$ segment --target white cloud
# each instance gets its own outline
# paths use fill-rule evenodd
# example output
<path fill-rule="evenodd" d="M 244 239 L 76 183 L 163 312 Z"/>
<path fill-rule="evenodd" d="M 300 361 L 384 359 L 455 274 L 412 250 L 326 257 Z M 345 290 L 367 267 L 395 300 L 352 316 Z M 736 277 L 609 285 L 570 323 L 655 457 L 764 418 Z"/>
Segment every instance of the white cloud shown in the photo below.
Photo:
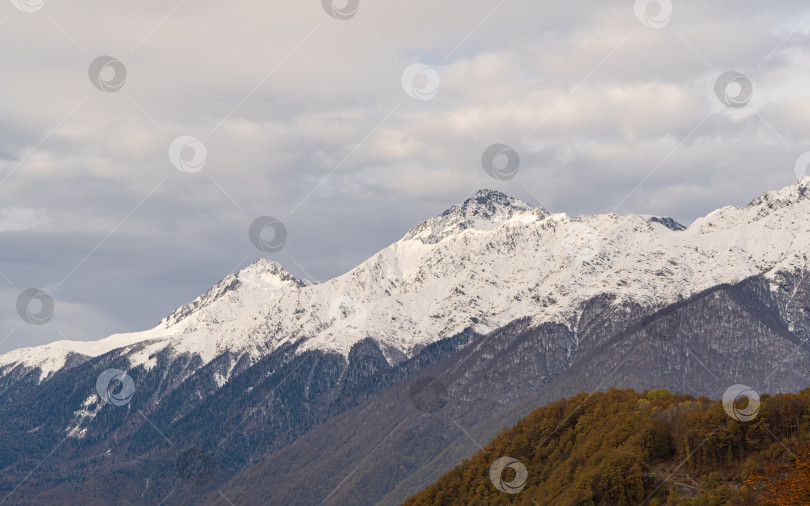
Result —
<path fill-rule="evenodd" d="M 16 207 L 8 207 L 0 210 L 0 233 L 5 232 L 14 232 L 40 229 L 46 222 L 44 209 Z"/>

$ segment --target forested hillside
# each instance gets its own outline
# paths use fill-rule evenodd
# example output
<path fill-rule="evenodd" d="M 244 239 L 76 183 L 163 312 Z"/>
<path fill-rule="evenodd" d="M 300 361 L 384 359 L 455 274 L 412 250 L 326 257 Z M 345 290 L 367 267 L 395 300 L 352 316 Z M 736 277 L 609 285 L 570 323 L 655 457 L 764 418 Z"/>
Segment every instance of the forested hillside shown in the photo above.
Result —
<path fill-rule="evenodd" d="M 718 505 L 735 504 L 810 505 L 810 388 L 798 394 L 762 395 L 757 411 L 756 400 L 740 397 L 735 405 L 712 400 L 673 394 L 666 390 L 639 392 L 613 389 L 606 393 L 582 394 L 537 409 L 512 428 L 502 432 L 481 451 L 440 478 L 437 482 L 407 501 L 406 505 L 520 504 L 525 505 Z"/>

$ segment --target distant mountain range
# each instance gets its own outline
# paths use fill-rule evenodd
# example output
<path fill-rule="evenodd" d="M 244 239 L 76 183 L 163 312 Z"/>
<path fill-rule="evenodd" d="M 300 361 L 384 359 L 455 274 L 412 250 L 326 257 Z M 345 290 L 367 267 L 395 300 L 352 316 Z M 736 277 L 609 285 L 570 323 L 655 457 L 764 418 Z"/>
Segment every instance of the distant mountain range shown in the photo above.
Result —
<path fill-rule="evenodd" d="M 150 331 L 114 335 L 96 342 L 62 342 L 0 354 L 0 499 L 9 504 L 73 503 L 182 504 L 228 500 L 243 504 L 395 504 L 418 492 L 537 406 L 581 392 L 617 386 L 641 390 L 663 387 L 676 392 L 718 398 L 731 384 L 744 383 L 761 392 L 797 391 L 808 386 L 810 296 L 805 281 L 810 240 L 810 178 L 760 197 L 744 208 L 723 207 L 685 227 L 669 218 L 646 216 L 588 215 L 571 218 L 529 204 L 488 189 L 411 229 L 404 237 L 345 274 L 321 284 L 295 278 L 275 262 L 263 259 L 221 281 L 201 296 L 171 313 Z"/>

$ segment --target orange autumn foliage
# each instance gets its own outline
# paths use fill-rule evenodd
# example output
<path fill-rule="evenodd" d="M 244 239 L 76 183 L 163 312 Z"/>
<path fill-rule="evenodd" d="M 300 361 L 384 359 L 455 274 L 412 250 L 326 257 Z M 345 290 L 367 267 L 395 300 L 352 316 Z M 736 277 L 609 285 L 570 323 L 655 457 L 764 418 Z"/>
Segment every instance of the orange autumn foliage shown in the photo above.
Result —
<path fill-rule="evenodd" d="M 779 464 L 772 462 L 765 463 L 764 472 L 753 472 L 746 481 L 746 485 L 757 493 L 758 498 L 761 503 L 768 506 L 779 506 L 806 505 L 810 504 L 810 447 L 805 447 L 798 455 L 792 463 L 783 463 Z"/>
<path fill-rule="evenodd" d="M 607 392 L 582 394 L 541 407 L 493 439 L 482 451 L 463 462 L 426 489 L 405 501 L 406 506 L 488 504 L 518 504 L 523 506 L 610 505 L 686 506 L 767 505 L 810 505 L 810 388 L 796 394 L 761 395 L 762 406 L 756 419 L 744 423 L 729 416 L 719 401 L 674 394 L 662 389 L 643 392 L 611 389 Z M 498 488 L 491 477 L 491 465 L 504 455 L 526 467 L 518 492 L 510 494 Z M 516 471 L 509 470 L 500 477 L 507 483 L 517 478 Z"/>

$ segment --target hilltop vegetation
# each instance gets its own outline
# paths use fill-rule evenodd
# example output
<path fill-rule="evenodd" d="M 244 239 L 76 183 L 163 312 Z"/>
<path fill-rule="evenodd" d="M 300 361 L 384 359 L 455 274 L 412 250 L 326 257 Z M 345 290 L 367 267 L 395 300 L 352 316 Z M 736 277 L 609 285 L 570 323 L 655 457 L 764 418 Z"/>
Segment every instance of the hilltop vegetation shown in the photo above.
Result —
<path fill-rule="evenodd" d="M 537 409 L 513 427 L 500 433 L 484 450 L 447 473 L 425 490 L 406 501 L 406 505 L 520 504 L 525 505 L 647 505 L 810 504 L 810 388 L 798 394 L 762 395 L 759 412 L 753 420 L 743 422 L 728 416 L 721 402 L 670 393 L 666 390 L 652 390 L 640 394 L 633 391 L 613 389 L 606 393 L 582 394 Z M 501 483 L 513 484 L 517 493 L 500 492 L 490 477 L 490 468 L 495 461 L 506 455 L 520 462 L 500 473 Z M 524 487 L 519 472 L 521 464 L 526 467 Z"/>

